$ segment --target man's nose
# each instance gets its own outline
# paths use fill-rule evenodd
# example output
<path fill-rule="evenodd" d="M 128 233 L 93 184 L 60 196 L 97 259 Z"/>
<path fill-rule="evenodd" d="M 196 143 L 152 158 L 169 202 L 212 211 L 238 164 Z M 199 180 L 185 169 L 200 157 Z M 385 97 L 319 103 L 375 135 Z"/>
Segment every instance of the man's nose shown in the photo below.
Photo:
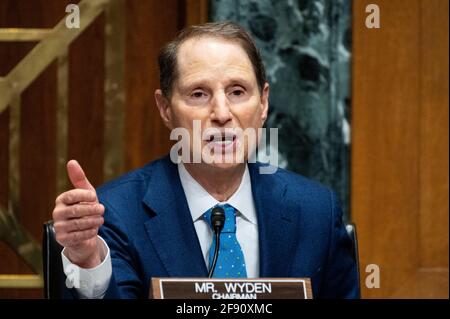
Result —
<path fill-rule="evenodd" d="M 216 94 L 212 102 L 211 120 L 216 122 L 221 125 L 225 124 L 226 123 L 232 119 L 232 116 L 229 105 L 229 101 L 227 99 L 225 94 Z"/>

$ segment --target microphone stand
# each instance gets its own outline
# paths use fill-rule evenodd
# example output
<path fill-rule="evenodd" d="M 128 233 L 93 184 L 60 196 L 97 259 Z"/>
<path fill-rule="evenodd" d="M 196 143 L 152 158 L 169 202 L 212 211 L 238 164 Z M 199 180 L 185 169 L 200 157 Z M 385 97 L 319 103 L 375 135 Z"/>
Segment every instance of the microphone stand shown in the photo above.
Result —
<path fill-rule="evenodd" d="M 215 247 L 213 261 L 211 267 L 209 271 L 208 278 L 212 278 L 216 265 L 218 257 L 220 244 L 220 232 L 222 231 L 218 230 L 220 231 L 215 231 L 216 244 Z"/>
<path fill-rule="evenodd" d="M 212 264 L 209 271 L 208 278 L 212 278 L 216 265 L 219 253 L 220 243 L 220 235 L 225 223 L 225 213 L 223 208 L 221 207 L 216 207 L 212 209 L 211 218 L 211 223 L 213 227 L 215 234 L 216 241 L 213 259 Z"/>

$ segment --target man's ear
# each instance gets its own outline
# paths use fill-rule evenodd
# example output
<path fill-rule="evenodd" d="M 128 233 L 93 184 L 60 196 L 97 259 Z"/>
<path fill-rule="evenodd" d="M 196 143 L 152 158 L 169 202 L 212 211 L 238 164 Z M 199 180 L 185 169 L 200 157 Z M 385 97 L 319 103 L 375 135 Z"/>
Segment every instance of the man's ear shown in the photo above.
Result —
<path fill-rule="evenodd" d="M 163 121 L 166 126 L 170 131 L 173 127 L 172 122 L 172 115 L 169 101 L 168 100 L 164 95 L 160 89 L 157 89 L 154 94 L 156 103 L 159 110 L 160 115 Z"/>
<path fill-rule="evenodd" d="M 261 126 L 263 126 L 267 118 L 268 113 L 269 101 L 269 85 L 267 81 L 264 85 L 261 95 L 261 108 L 262 106 L 261 121 L 262 122 Z"/>

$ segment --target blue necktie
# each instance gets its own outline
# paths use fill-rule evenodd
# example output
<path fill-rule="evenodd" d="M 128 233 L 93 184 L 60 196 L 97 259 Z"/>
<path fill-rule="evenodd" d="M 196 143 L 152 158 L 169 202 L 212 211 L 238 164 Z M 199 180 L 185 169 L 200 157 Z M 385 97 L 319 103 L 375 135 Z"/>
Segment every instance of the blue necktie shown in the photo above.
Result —
<path fill-rule="evenodd" d="M 220 244 L 219 253 L 213 277 L 218 278 L 246 278 L 247 276 L 245 262 L 243 253 L 236 236 L 236 215 L 234 207 L 227 204 L 223 205 L 216 205 L 223 208 L 225 212 L 225 223 L 222 231 L 220 235 Z M 212 265 L 216 240 L 214 235 L 209 254 L 209 269 Z M 212 207 L 203 216 L 211 228 L 211 217 Z"/>

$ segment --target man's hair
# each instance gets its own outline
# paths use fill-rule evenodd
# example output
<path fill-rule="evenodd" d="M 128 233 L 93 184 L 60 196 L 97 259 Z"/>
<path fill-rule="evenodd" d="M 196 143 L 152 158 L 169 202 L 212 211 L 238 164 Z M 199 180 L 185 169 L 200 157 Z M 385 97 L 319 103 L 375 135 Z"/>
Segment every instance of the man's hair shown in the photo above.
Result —
<path fill-rule="evenodd" d="M 266 77 L 265 70 L 260 53 L 250 35 L 238 24 L 231 22 L 214 22 L 200 25 L 196 25 L 188 27 L 180 31 L 174 40 L 166 44 L 160 51 L 158 57 L 158 61 L 160 73 L 160 86 L 164 96 L 170 98 L 172 93 L 172 86 L 178 77 L 177 60 L 177 55 L 179 47 L 188 39 L 204 37 L 212 37 L 227 40 L 239 44 L 247 54 L 254 70 L 260 93 L 261 93 L 266 82 Z"/>

